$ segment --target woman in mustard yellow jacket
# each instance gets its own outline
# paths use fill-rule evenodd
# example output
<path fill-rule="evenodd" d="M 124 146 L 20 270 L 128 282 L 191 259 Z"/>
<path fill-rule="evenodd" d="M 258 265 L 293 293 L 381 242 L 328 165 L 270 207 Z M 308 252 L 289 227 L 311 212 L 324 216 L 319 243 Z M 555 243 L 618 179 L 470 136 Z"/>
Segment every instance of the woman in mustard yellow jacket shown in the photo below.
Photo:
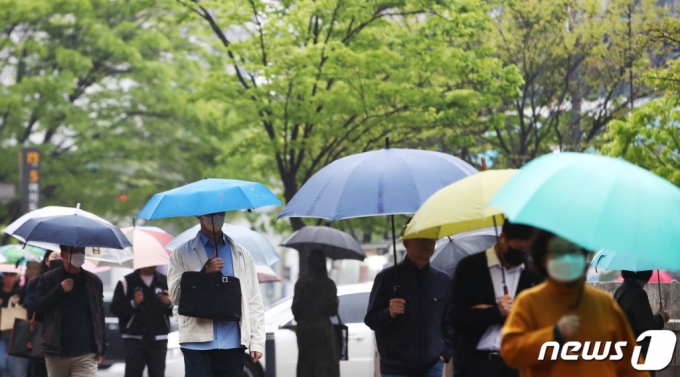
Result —
<path fill-rule="evenodd" d="M 535 267 L 549 278 L 545 282 L 524 291 L 517 297 L 512 310 L 502 329 L 501 355 L 508 365 L 519 370 L 522 377 L 569 377 L 592 376 L 600 377 L 631 376 L 649 376 L 649 373 L 635 370 L 631 362 L 635 340 L 624 313 L 609 294 L 585 284 L 584 277 L 587 251 L 572 243 L 542 230 L 533 243 L 532 254 Z M 579 342 L 567 345 L 567 353 L 564 349 L 566 342 Z M 592 358 L 592 354 L 598 354 L 597 359 Z"/>

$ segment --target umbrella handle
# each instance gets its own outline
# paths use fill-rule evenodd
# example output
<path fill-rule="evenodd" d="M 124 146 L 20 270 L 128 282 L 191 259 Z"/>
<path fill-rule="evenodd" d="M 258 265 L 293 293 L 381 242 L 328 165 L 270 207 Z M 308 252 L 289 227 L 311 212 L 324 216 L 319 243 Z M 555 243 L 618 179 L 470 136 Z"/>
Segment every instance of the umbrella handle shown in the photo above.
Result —
<path fill-rule="evenodd" d="M 504 295 L 508 295 L 509 293 L 507 285 L 503 284 L 505 285 L 503 285 Z"/>

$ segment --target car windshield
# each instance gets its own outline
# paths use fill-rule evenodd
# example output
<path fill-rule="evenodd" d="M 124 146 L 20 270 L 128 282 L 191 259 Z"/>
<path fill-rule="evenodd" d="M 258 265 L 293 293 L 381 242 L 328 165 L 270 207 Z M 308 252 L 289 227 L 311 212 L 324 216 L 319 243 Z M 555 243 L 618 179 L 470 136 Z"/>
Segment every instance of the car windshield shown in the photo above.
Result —
<path fill-rule="evenodd" d="M 291 310 L 292 302 L 292 298 L 288 298 L 274 305 L 265 311 L 265 324 L 268 325 L 275 324 L 279 322 L 283 319 L 292 315 Z"/>

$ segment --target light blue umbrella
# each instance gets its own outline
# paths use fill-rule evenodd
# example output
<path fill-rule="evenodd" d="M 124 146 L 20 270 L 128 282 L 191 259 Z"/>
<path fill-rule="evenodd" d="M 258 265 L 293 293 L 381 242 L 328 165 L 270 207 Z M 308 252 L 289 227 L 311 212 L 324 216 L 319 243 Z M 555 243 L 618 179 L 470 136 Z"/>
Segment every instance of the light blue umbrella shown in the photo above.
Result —
<path fill-rule="evenodd" d="M 252 256 L 256 265 L 266 266 L 270 266 L 279 261 L 279 256 L 275 249 L 265 237 L 258 233 L 247 228 L 228 224 L 224 224 L 222 228 L 223 233 L 248 250 Z M 181 245 L 194 238 L 200 230 L 200 224 L 183 232 L 167 245 L 166 249 L 172 251 Z"/>
<path fill-rule="evenodd" d="M 626 270 L 635 272 L 659 269 L 669 269 L 673 270 L 674 268 L 669 268 L 667 264 L 663 265 L 631 254 L 623 253 L 618 253 L 613 251 L 601 250 L 592 258 L 592 266 L 602 268 L 608 270 Z"/>
<path fill-rule="evenodd" d="M 671 183 L 644 169 L 620 159 L 581 153 L 560 153 L 543 156 L 524 166 L 498 193 L 488 204 L 501 209 L 511 221 L 538 227 L 552 232 L 590 250 L 606 249 L 643 257 L 668 269 L 680 269 L 680 238 L 677 233 L 680 228 L 680 189 Z"/>
<path fill-rule="evenodd" d="M 163 218 L 189 216 L 199 216 L 219 212 L 246 209 L 254 209 L 260 207 L 283 204 L 267 187 L 260 183 L 227 179 L 216 179 L 206 178 L 199 181 L 167 191 L 156 194 L 147 202 L 137 218 L 151 220 Z"/>
<path fill-rule="evenodd" d="M 660 276 L 659 269 L 675 269 L 673 268 L 669 268 L 667 264 L 662 264 L 644 259 L 635 255 L 624 253 L 618 253 L 613 251 L 601 250 L 594 257 L 591 263 L 593 266 L 603 268 L 607 270 L 624 270 L 637 272 L 640 271 L 644 271 L 657 270 L 657 274 L 659 294 L 660 302 L 659 300 L 660 309 L 663 309 L 663 303 L 661 300 Z"/>
<path fill-rule="evenodd" d="M 385 215 L 391 215 L 393 242 L 393 250 L 396 264 L 396 243 L 394 215 L 415 213 L 425 200 L 441 188 L 468 176 L 477 173 L 476 169 L 464 161 L 451 155 L 432 151 L 390 148 L 388 140 L 388 148 L 349 156 L 335 161 L 320 170 L 305 183 L 286 206 L 278 218 L 293 217 L 307 217 L 334 220 Z"/>

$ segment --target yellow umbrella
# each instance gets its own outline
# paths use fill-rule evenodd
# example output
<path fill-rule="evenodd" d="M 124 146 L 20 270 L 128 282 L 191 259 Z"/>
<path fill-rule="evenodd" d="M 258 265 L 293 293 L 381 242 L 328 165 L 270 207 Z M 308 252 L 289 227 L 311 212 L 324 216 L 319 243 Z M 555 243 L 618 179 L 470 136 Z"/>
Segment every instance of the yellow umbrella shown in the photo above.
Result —
<path fill-rule="evenodd" d="M 488 170 L 467 177 L 439 190 L 423 203 L 414 216 L 405 231 L 403 239 L 424 238 L 435 239 L 467 231 L 493 226 L 495 217 L 497 226 L 503 223 L 502 210 L 486 205 L 491 199 L 518 171 L 514 169 L 507 170 Z"/>

